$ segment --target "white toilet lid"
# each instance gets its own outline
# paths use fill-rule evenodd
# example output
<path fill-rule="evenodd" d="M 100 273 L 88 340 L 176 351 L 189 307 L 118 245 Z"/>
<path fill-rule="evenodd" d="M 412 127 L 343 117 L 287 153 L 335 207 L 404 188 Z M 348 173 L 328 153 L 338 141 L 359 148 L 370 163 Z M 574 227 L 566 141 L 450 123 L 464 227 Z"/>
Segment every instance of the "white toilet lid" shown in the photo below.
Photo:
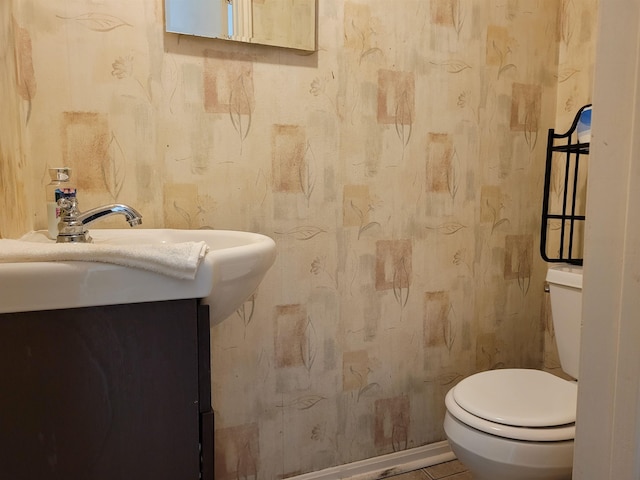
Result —
<path fill-rule="evenodd" d="M 491 435 L 505 438 L 511 440 L 518 440 L 532 442 L 546 442 L 573 441 L 575 438 L 575 424 L 571 424 L 553 427 L 516 427 L 488 421 L 471 414 L 458 405 L 453 398 L 453 391 L 455 388 L 446 393 L 445 401 L 447 412 L 460 422 L 474 429 Z"/>
<path fill-rule="evenodd" d="M 526 369 L 506 369 L 482 372 L 463 379 L 453 390 L 453 398 L 460 407 L 475 416 L 490 422 L 517 427 L 553 427 L 575 423 L 576 418 L 577 384 L 543 371 Z"/>

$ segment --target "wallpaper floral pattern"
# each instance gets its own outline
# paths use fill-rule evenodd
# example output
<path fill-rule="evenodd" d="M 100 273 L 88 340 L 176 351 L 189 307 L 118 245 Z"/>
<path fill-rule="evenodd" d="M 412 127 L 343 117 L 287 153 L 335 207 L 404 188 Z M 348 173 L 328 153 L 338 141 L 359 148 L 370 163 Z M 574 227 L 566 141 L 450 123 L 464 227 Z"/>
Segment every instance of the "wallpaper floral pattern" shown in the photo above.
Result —
<path fill-rule="evenodd" d="M 553 0 L 323 0 L 318 3 L 318 52 L 314 54 L 164 34 L 162 0 L 71 0 L 64 2 L 10 0 L 0 6 L 0 29 L 5 67 L 0 74 L 0 93 L 3 102 L 0 185 L 4 201 L 17 205 L 0 215 L 0 236 L 16 237 L 32 228 L 45 228 L 43 189 L 47 168 L 63 164 L 73 167 L 82 208 L 115 201 L 130 203 L 143 213 L 146 227 L 244 229 L 268 234 L 276 240 L 279 258 L 258 291 L 231 318 L 212 329 L 213 404 L 216 415 L 216 479 L 283 478 L 442 440 L 445 391 L 465 376 L 483 369 L 516 366 L 557 369 L 547 303 L 542 290 L 546 266 L 539 258 L 539 221 L 547 128 L 567 128 L 576 110 L 590 99 L 595 1 Z"/>

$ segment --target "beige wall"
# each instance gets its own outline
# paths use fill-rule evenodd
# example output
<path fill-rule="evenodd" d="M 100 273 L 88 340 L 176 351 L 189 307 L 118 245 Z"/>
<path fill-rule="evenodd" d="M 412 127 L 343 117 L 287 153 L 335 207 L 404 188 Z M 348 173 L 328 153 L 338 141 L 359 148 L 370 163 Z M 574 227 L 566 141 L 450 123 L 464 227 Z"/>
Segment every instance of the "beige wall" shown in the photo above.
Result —
<path fill-rule="evenodd" d="M 2 83 L 1 99 L 17 106 L 10 120 L 9 172 L 0 176 L 2 192 L 21 207 L 23 216 L 0 215 L 3 236 L 17 236 L 30 228 L 44 228 L 46 168 L 63 164 L 74 168 L 82 209 L 113 201 L 132 204 L 143 213 L 146 227 L 246 229 L 268 234 L 278 242 L 278 260 L 255 296 L 235 315 L 212 330 L 217 479 L 285 477 L 442 440 L 443 395 L 459 379 L 478 370 L 504 366 L 540 367 L 543 359 L 543 332 L 546 318 L 542 287 L 546 268 L 537 251 L 546 131 L 556 125 L 557 105 L 566 105 L 561 120 L 590 99 L 592 57 L 585 53 L 571 61 L 567 52 L 592 43 L 590 4 L 567 1 L 394 1 L 320 1 L 318 53 L 304 56 L 288 50 L 164 34 L 162 0 L 75 0 L 59 5 L 39 0 L 13 2 L 14 25 L 6 6 L 0 7 L 2 35 L 16 38 L 12 48 L 33 61 L 28 100 L 15 85 Z M 8 193 L 25 181 L 28 194 Z"/>
<path fill-rule="evenodd" d="M 31 45 L 28 32 L 16 25 L 12 16 L 13 0 L 3 2 L 0 6 L 0 55 L 4 68 L 0 68 L 0 96 L 1 102 L 0 127 L 0 201 L 4 207 L 0 217 L 0 238 L 17 237 L 31 229 L 32 222 L 27 190 L 31 186 L 30 171 L 23 153 L 22 134 L 25 119 L 30 113 L 31 103 L 30 98 L 36 93 L 36 86 L 30 59 Z"/>
<path fill-rule="evenodd" d="M 556 121 L 553 127 L 562 132 L 566 131 L 570 126 L 578 109 L 586 104 L 591 103 L 593 87 L 593 75 L 595 60 L 595 48 L 597 29 L 597 14 L 598 0 L 586 0 L 582 1 L 562 0 L 560 4 L 560 39 L 558 55 L 558 71 L 556 75 L 558 85 L 556 115 Z"/>

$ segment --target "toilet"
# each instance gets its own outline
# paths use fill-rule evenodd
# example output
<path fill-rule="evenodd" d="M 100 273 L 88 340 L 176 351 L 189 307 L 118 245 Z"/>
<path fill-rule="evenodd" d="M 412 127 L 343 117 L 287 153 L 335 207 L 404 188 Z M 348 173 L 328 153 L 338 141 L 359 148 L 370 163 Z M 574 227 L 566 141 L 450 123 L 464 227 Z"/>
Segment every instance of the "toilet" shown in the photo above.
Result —
<path fill-rule="evenodd" d="M 448 392 L 445 399 L 446 410 L 444 429 L 453 452 L 472 474 L 475 480 L 570 480 L 572 471 L 577 397 L 577 383 L 540 370 L 526 369 L 502 369 L 478 373 L 465 378 Z M 577 379 L 578 375 L 581 315 L 582 267 L 565 264 L 554 264 L 547 272 L 555 334 L 561 365 L 564 372 Z"/>

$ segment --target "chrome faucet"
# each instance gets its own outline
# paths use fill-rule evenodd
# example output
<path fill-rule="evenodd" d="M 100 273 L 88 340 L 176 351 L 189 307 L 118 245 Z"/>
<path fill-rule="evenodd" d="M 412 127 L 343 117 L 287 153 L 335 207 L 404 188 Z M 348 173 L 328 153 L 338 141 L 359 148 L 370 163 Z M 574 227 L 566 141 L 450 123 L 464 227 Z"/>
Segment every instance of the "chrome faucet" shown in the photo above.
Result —
<path fill-rule="evenodd" d="M 65 197 L 58 200 L 58 204 L 61 209 L 58 227 L 59 232 L 55 243 L 70 243 L 74 242 L 85 243 L 91 243 L 92 241 L 88 231 L 87 226 L 96 221 L 102 218 L 117 214 L 124 215 L 129 225 L 133 227 L 142 223 L 142 218 L 141 214 L 131 207 L 121 204 L 112 204 L 99 207 L 89 210 L 83 213 L 79 211 L 76 197 Z"/>

